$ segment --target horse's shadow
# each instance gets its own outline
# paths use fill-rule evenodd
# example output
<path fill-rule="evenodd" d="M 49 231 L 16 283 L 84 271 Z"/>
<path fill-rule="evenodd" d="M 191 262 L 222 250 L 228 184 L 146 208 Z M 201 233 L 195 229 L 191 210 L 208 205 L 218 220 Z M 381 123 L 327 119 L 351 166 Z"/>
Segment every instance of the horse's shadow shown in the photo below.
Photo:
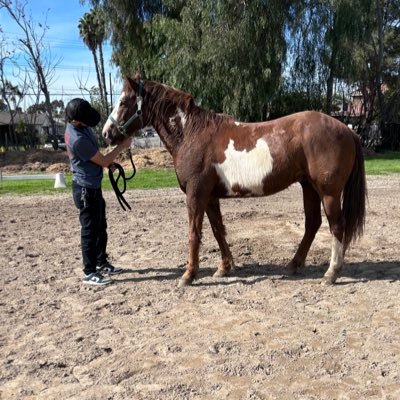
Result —
<path fill-rule="evenodd" d="M 272 264 L 246 264 L 235 269 L 230 276 L 230 279 L 219 278 L 214 282 L 198 282 L 199 285 L 204 285 L 208 286 L 215 285 L 231 285 L 239 282 L 249 285 L 266 280 L 287 280 L 296 281 L 309 280 L 322 281 L 324 275 L 328 268 L 328 263 L 323 264 L 309 265 L 301 269 L 294 275 L 289 275 L 286 267 L 282 265 Z M 392 281 L 396 281 L 400 280 L 400 261 L 392 262 L 374 262 L 352 263 L 345 264 L 342 271 L 339 275 L 336 285 L 345 285 L 357 283 L 362 283 L 370 281 L 379 281 L 383 280 Z M 199 278 L 207 276 L 201 272 Z M 339 278 L 351 278 L 343 281 Z M 211 275 L 215 270 L 209 269 Z"/>
<path fill-rule="evenodd" d="M 210 279 L 216 270 L 216 268 L 206 267 L 200 267 L 197 279 L 193 283 L 193 285 L 204 286 L 231 285 L 239 283 L 250 285 L 266 280 L 322 280 L 325 273 L 328 268 L 328 264 L 309 265 L 299 270 L 297 274 L 293 275 L 289 275 L 287 270 L 284 265 L 268 264 L 248 263 L 235 268 L 227 278 L 216 278 Z M 370 281 L 396 281 L 400 280 L 400 261 L 394 261 L 390 262 L 374 262 L 352 263 L 345 264 L 336 285 L 345 285 L 357 283 L 362 283 Z M 181 266 L 168 268 L 149 268 L 136 270 L 132 269 L 125 270 L 125 273 L 138 273 L 140 277 L 122 277 L 117 280 L 120 282 L 137 282 L 155 280 L 155 281 L 172 280 L 178 280 L 182 275 L 184 271 L 184 265 L 179 265 Z M 344 277 L 351 278 L 344 281 L 340 280 Z"/>

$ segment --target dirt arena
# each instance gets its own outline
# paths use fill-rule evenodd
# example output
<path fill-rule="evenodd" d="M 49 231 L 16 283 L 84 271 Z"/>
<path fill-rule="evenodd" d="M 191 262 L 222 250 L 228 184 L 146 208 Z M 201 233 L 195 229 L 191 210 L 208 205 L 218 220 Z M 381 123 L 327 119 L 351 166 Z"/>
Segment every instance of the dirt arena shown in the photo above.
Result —
<path fill-rule="evenodd" d="M 400 176 L 368 178 L 369 200 L 365 237 L 348 251 L 344 272 L 335 286 L 321 286 L 321 279 L 328 266 L 331 239 L 325 219 L 309 254 L 307 267 L 296 277 L 288 277 L 284 267 L 294 253 L 303 233 L 303 213 L 300 187 L 295 186 L 277 195 L 265 198 L 222 201 L 222 210 L 237 268 L 230 278 L 212 278 L 219 260 L 219 252 L 207 220 L 205 222 L 199 279 L 189 288 L 176 288 L 187 258 L 187 220 L 184 197 L 178 189 L 128 192 L 127 199 L 133 207 L 130 213 L 121 210 L 113 193 L 107 192 L 109 235 L 109 251 L 115 263 L 127 269 L 112 285 L 101 289 L 82 286 L 78 218 L 70 195 L 0 197 L 0 259 L 1 263 L 0 310 L 0 399 L 114 399 L 152 400 L 209 399 L 250 400 L 267 399 L 400 399 Z"/>

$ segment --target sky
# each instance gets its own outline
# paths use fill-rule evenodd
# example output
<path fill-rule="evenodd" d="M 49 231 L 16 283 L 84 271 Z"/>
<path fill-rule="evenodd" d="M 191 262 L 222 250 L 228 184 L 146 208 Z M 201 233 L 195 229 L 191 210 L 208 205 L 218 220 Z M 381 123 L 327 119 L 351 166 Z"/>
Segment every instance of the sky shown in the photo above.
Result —
<path fill-rule="evenodd" d="M 51 100 L 63 100 L 65 104 L 72 98 L 77 97 L 89 98 L 88 94 L 79 90 L 80 82 L 86 87 L 98 86 L 93 58 L 92 54 L 80 38 L 78 27 L 79 20 L 90 8 L 88 4 L 81 5 L 78 0 L 28 0 L 26 8 L 27 15 L 31 15 L 32 20 L 38 23 L 44 23 L 47 15 L 47 24 L 49 28 L 43 41 L 50 45 L 52 60 L 60 60 L 55 70 L 55 76 L 50 87 Z M 3 9 L 0 13 L 0 24 L 6 44 L 12 49 L 16 48 L 15 41 L 21 36 L 21 30 L 12 20 L 7 11 Z M 110 66 L 111 48 L 110 44 L 106 43 L 104 47 L 104 59 L 107 85 L 109 85 L 109 77 L 111 72 L 111 79 L 114 94 L 118 94 L 121 83 L 118 77 L 118 68 Z M 13 76 L 13 67 L 10 62 L 6 66 L 6 78 L 15 84 L 16 80 Z M 26 60 L 19 56 L 18 63 L 22 66 L 27 66 Z M 26 99 L 22 105 L 24 109 L 30 105 L 31 100 Z"/>

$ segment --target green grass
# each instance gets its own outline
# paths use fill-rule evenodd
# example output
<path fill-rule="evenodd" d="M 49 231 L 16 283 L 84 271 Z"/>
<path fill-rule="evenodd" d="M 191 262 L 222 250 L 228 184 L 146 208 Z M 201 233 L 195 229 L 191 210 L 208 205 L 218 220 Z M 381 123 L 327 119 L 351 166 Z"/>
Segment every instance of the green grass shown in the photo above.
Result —
<path fill-rule="evenodd" d="M 0 181 L 0 195 L 11 194 L 21 195 L 42 194 L 53 194 L 65 192 L 71 189 L 64 189 L 60 188 L 56 190 L 54 188 L 54 179 L 46 179 L 44 180 L 14 180 Z M 66 178 L 66 183 L 70 188 L 70 183 Z"/>
<path fill-rule="evenodd" d="M 400 173 L 400 152 L 387 152 L 383 153 L 378 153 L 371 156 L 365 156 L 365 169 L 367 174 L 374 175 L 380 175 L 395 174 Z"/>
<path fill-rule="evenodd" d="M 178 182 L 176 176 L 175 171 L 170 169 L 163 169 L 159 170 L 149 169 L 142 169 L 137 171 L 135 177 L 131 180 L 127 182 L 127 189 L 152 189 L 163 188 L 178 187 Z M 108 177 L 108 173 L 104 173 L 103 188 L 105 190 L 112 190 L 112 187 Z M 126 178 L 131 175 L 131 171 L 125 171 Z M 117 177 L 117 171 L 113 176 Z"/>
<path fill-rule="evenodd" d="M 54 194 L 66 192 L 70 192 L 71 188 L 71 174 L 66 174 L 66 179 L 67 189 L 54 189 L 54 179 L 44 180 L 28 180 L 0 181 L 0 195 L 9 194 L 23 195 L 40 194 Z M 150 189 L 178 187 L 177 179 L 174 170 L 166 169 L 159 170 L 151 169 L 140 169 L 132 180 L 127 183 L 127 190 L 138 189 Z M 365 157 L 365 168 L 367 174 L 372 175 L 400 174 L 400 152 L 384 152 Z M 107 173 L 105 173 L 103 183 L 103 190 L 112 190 Z M 130 176 L 130 171 L 126 171 L 126 176 Z"/>
<path fill-rule="evenodd" d="M 11 194 L 21 195 L 42 194 L 54 194 L 66 192 L 71 192 L 71 186 L 72 176 L 70 173 L 65 175 L 66 189 L 62 188 L 54 189 L 54 179 L 32 180 L 4 180 L 0 182 L 0 195 Z M 178 187 L 178 183 L 174 170 L 162 169 L 163 170 L 145 169 L 137 170 L 135 177 L 131 180 L 127 182 L 127 190 L 136 189 L 150 189 L 163 188 Z M 112 190 L 112 187 L 108 177 L 108 173 L 105 172 L 103 182 L 103 190 Z M 131 175 L 131 171 L 126 171 L 127 178 Z M 122 183 L 120 181 L 120 187 L 122 187 Z M 117 177 L 117 173 L 115 173 L 115 177 Z"/>

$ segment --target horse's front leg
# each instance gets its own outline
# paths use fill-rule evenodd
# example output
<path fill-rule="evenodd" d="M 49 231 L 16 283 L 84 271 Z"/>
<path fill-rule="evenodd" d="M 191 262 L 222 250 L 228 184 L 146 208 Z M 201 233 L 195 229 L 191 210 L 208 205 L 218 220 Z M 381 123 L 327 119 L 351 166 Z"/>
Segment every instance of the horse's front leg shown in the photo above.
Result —
<path fill-rule="evenodd" d="M 203 219 L 204 219 L 204 207 L 197 196 L 187 194 L 187 205 L 189 220 L 189 257 L 185 272 L 181 278 L 179 284 L 180 287 L 190 285 L 196 277 L 199 269 L 199 252 L 201 240 Z"/>
<path fill-rule="evenodd" d="M 212 199 L 207 207 L 206 212 L 209 219 L 210 223 L 214 236 L 218 243 L 221 253 L 221 262 L 217 270 L 214 275 L 214 277 L 222 277 L 227 276 L 232 268 L 234 268 L 234 264 L 232 255 L 228 245 L 226 241 L 226 231 L 224 226 L 220 209 L 220 204 L 219 199 Z"/>

